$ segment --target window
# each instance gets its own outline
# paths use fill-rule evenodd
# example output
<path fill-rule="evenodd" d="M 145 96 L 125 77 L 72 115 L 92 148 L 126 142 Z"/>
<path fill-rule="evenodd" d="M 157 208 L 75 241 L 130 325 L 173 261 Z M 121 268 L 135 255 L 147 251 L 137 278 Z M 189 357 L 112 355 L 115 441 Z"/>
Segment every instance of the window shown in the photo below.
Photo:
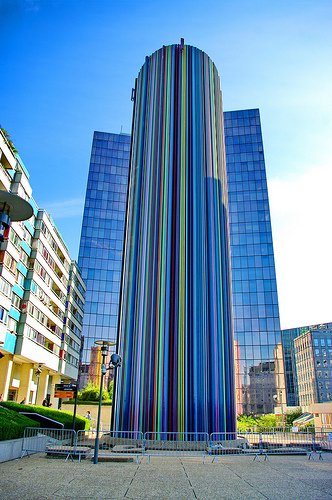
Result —
<path fill-rule="evenodd" d="M 20 261 L 27 267 L 28 267 L 29 257 L 23 249 L 21 247 L 20 252 Z"/>
<path fill-rule="evenodd" d="M 7 319 L 8 311 L 4 309 L 4 308 L 0 306 L 0 322 L 5 323 L 6 323 Z"/>
<path fill-rule="evenodd" d="M 21 300 L 19 296 L 17 296 L 14 292 L 12 295 L 12 306 L 17 309 L 19 310 L 21 305 Z"/>
<path fill-rule="evenodd" d="M 7 282 L 4 278 L 0 278 L 0 292 L 6 296 L 9 297 L 11 296 L 11 287 L 10 283 Z"/>
<path fill-rule="evenodd" d="M 23 288 L 24 288 L 24 284 L 25 278 L 23 274 L 18 271 L 16 273 L 16 280 L 17 284 Z"/>
<path fill-rule="evenodd" d="M 59 356 L 60 351 L 60 347 L 52 342 L 43 335 L 32 328 L 28 326 L 26 330 L 26 336 L 43 347 L 47 349 L 52 352 L 56 355 Z"/>
<path fill-rule="evenodd" d="M 18 323 L 17 321 L 10 317 L 8 319 L 8 331 L 12 333 L 16 333 L 17 331 L 17 327 Z"/>
<path fill-rule="evenodd" d="M 78 359 L 73 356 L 67 352 L 65 352 L 64 355 L 64 360 L 70 364 L 75 365 L 73 366 L 78 366 Z"/>
<path fill-rule="evenodd" d="M 17 263 L 16 262 L 11 255 L 7 252 L 6 251 L 4 258 L 4 263 L 7 268 L 8 268 L 14 275 L 16 271 L 16 267 Z"/>
<path fill-rule="evenodd" d="M 24 227 L 23 234 L 23 240 L 25 240 L 28 245 L 31 246 L 32 241 L 32 237 L 30 233 L 29 232 L 26 227 Z"/>
<path fill-rule="evenodd" d="M 19 246 L 20 240 L 16 232 L 11 228 L 9 235 L 9 238 L 10 240 L 17 249 Z"/>

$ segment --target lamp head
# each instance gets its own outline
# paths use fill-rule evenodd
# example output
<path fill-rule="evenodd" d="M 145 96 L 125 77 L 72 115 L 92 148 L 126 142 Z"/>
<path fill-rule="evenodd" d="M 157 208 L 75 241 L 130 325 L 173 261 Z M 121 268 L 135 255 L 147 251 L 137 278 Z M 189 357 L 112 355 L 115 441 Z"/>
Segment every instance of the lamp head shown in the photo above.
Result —
<path fill-rule="evenodd" d="M 110 365 L 111 365 L 115 368 L 117 368 L 121 366 L 122 359 L 120 355 L 116 353 L 113 353 L 111 356 L 110 361 Z"/>

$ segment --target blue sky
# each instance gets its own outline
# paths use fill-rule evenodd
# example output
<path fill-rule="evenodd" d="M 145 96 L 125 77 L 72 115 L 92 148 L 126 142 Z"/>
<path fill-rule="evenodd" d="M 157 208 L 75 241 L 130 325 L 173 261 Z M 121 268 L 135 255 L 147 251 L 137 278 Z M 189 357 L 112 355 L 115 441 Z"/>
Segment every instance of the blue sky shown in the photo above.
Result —
<path fill-rule="evenodd" d="M 329 285 L 332 279 L 330 250 L 332 242 L 330 198 L 332 145 L 332 1 L 281 0 L 277 2 L 258 0 L 153 1 L 59 0 L 0 0 L 1 82 L 0 124 L 9 131 L 29 171 L 33 194 L 38 204 L 52 214 L 73 258 L 77 257 L 81 222 L 93 130 L 130 132 L 132 105 L 130 100 L 131 88 L 145 57 L 163 45 L 177 43 L 182 36 L 186 43 L 202 48 L 213 59 L 221 75 L 224 110 L 260 107 L 270 198 L 282 327 L 331 321 L 331 294 Z"/>

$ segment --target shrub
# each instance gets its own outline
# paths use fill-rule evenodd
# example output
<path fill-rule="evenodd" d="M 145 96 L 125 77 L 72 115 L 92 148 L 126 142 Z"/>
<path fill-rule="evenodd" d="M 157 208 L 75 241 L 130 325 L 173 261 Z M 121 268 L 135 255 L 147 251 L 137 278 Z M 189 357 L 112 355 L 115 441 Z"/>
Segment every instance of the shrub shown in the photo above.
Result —
<path fill-rule="evenodd" d="M 78 395 L 78 400 L 81 401 L 89 401 L 93 402 L 94 401 L 98 402 L 99 401 L 100 391 L 99 386 L 90 382 L 89 382 L 87 386 L 81 390 Z M 103 388 L 102 396 L 102 400 L 105 401 L 109 401 L 110 397 L 110 396 L 109 392 L 104 389 Z"/>
<path fill-rule="evenodd" d="M 11 402 L 2 402 L 1 405 L 14 411 L 18 412 L 22 411 L 27 412 L 38 413 L 44 416 L 64 424 L 64 429 L 72 429 L 73 419 L 73 413 L 67 411 L 57 410 L 52 408 L 48 408 L 43 406 L 29 405 L 22 405 L 17 403 Z M 90 421 L 80 416 L 76 415 L 75 424 L 75 430 L 88 430 L 90 426 Z"/>
<path fill-rule="evenodd" d="M 272 414 L 267 414 L 259 416 L 256 420 L 258 429 L 270 428 L 274 428 L 277 427 L 278 423 L 277 417 L 275 414 L 271 413 Z"/>
<path fill-rule="evenodd" d="M 23 415 L 18 414 L 17 412 L 0 406 L 0 441 L 12 439 L 17 439 L 23 437 L 25 428 L 28 427 L 38 427 L 41 425 L 39 423 Z M 1 405 L 4 406 L 2 402 Z"/>
<path fill-rule="evenodd" d="M 239 415 L 237 421 L 237 427 L 238 431 L 242 432 L 249 431 L 255 428 L 257 424 L 257 422 L 255 418 L 250 415 Z"/>

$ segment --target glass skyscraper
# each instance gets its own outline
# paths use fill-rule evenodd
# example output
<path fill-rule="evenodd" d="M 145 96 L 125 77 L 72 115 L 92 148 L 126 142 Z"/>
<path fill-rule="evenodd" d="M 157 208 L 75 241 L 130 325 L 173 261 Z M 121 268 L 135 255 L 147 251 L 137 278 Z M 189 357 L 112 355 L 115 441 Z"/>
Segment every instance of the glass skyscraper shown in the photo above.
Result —
<path fill-rule="evenodd" d="M 234 333 L 236 400 L 238 413 L 259 413 L 273 411 L 273 407 L 280 404 L 280 392 L 284 389 L 281 357 L 279 316 L 268 197 L 259 110 L 225 111 L 224 116 L 231 242 Z M 97 376 L 96 363 L 91 363 L 91 348 L 99 337 L 115 341 L 117 327 L 120 281 L 129 161 L 129 152 L 131 139 L 130 135 L 95 132 L 89 173 L 79 258 L 79 264 L 87 287 L 83 333 L 85 338 L 81 374 L 81 387 L 89 380 L 95 381 Z"/>
<path fill-rule="evenodd" d="M 226 147 L 226 156 L 230 221 L 232 269 L 232 286 L 236 376 L 237 413 L 272 413 L 275 405 L 280 403 L 281 394 L 284 389 L 282 367 L 283 366 L 280 345 L 280 325 L 274 257 L 266 175 L 259 110 L 257 109 L 224 112 L 224 127 Z"/>
<path fill-rule="evenodd" d="M 100 132 L 94 132 L 84 211 L 79 256 L 79 265 L 87 287 L 83 331 L 84 340 L 83 347 L 83 353 L 80 370 L 80 387 L 85 386 L 89 380 L 94 383 L 98 382 L 99 364 L 96 360 L 94 341 L 98 339 L 116 340 L 117 332 L 118 310 L 123 247 L 123 243 L 128 177 L 128 170 L 131 136 L 126 134 L 112 134 Z"/>

